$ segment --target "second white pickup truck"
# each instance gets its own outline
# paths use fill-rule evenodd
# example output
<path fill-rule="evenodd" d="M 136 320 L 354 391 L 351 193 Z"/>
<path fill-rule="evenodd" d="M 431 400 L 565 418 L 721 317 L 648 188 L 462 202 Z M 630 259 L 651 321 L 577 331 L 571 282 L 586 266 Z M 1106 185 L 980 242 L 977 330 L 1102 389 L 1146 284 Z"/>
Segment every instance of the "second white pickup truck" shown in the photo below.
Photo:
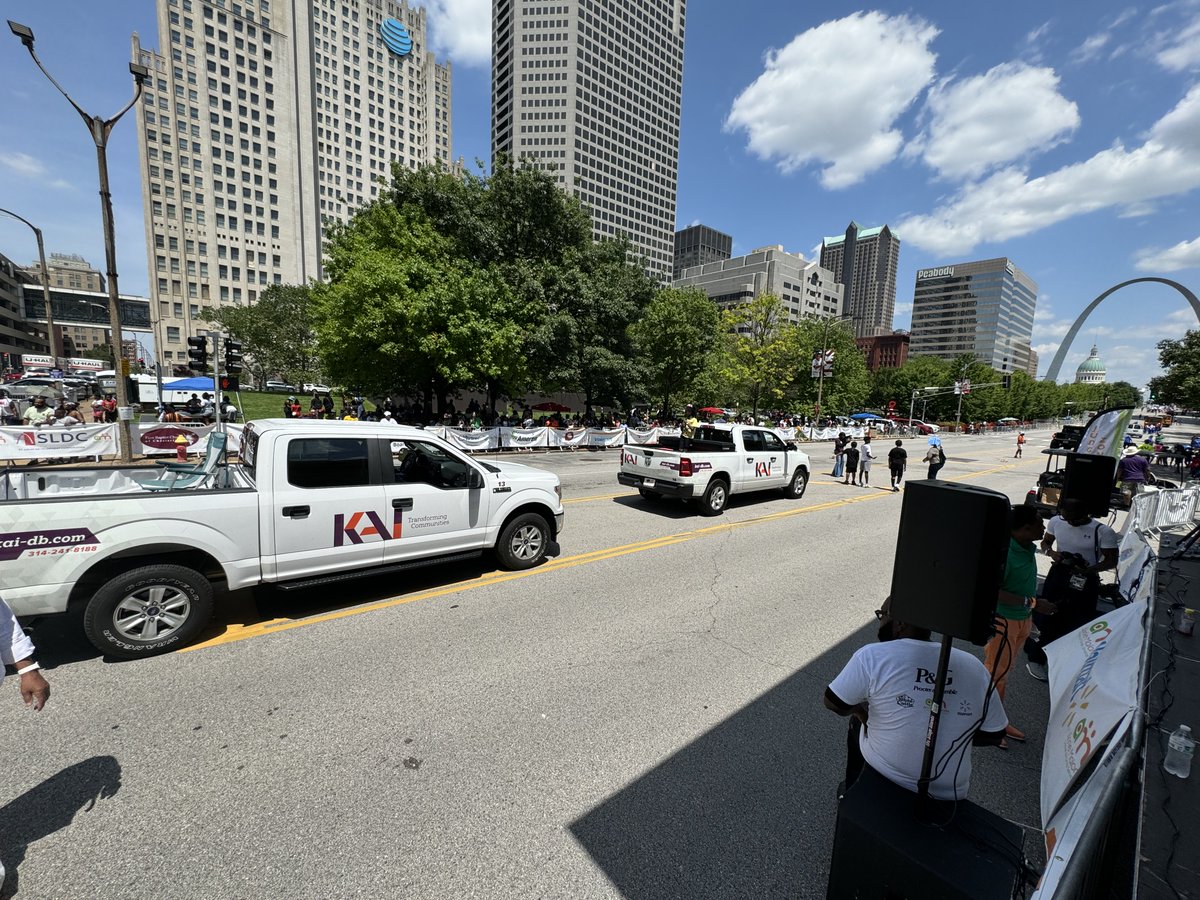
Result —
<path fill-rule="evenodd" d="M 787 497 L 798 499 L 804 495 L 810 475 L 810 462 L 807 455 L 769 429 L 737 425 L 702 425 L 691 438 L 666 439 L 659 445 L 623 447 L 618 482 L 638 489 L 644 498 L 653 500 L 668 497 L 699 501 L 700 513 L 709 516 L 719 515 L 724 509 L 731 494 L 780 488 Z M 678 440 L 680 449 L 667 445 L 668 439 L 672 445 Z"/>
<path fill-rule="evenodd" d="M 196 638 L 212 614 L 215 590 L 271 585 L 287 588 L 331 584 L 359 576 L 469 558 L 492 549 L 503 567 L 522 570 L 542 562 L 563 526 L 559 477 L 528 466 L 471 459 L 422 429 L 375 423 L 282 419 L 251 422 L 244 429 L 239 462 L 215 469 L 212 481 L 176 490 L 149 489 L 162 483 L 163 468 L 9 470 L 0 479 L 0 558 L 4 563 L 3 596 L 19 617 L 38 616 L 82 606 L 85 631 L 94 645 L 112 656 L 131 658 L 167 651 Z"/>

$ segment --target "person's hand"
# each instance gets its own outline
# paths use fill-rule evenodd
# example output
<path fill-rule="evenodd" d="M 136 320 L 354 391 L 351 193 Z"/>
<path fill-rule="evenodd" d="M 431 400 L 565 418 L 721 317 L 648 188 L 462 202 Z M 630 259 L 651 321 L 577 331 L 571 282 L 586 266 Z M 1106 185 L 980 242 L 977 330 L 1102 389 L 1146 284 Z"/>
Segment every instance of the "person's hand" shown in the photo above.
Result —
<path fill-rule="evenodd" d="M 861 723 L 865 732 L 867 728 L 868 718 L 868 706 L 864 703 L 860 703 L 852 707 L 850 715 Z"/>
<path fill-rule="evenodd" d="M 1039 599 L 1036 603 L 1036 611 L 1044 615 L 1054 615 L 1058 610 L 1058 606 L 1057 604 L 1044 599 Z"/>
<path fill-rule="evenodd" d="M 1055 550 L 1051 549 L 1046 551 L 1046 555 L 1054 562 L 1060 562 L 1062 558 L 1062 554 Z"/>
<path fill-rule="evenodd" d="M 50 686 L 39 669 L 20 676 L 20 682 L 19 689 L 26 706 L 31 706 L 34 711 L 39 711 L 44 707 L 50 696 Z"/>

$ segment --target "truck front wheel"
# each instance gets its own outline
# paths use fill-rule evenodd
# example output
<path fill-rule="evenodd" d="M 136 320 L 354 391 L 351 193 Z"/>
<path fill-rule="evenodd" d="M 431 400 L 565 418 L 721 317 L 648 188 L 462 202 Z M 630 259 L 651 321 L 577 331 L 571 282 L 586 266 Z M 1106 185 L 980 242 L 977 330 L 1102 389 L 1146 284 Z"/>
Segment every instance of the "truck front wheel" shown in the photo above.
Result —
<path fill-rule="evenodd" d="M 195 570 L 179 565 L 157 564 L 136 568 L 112 578 L 97 591 L 87 606 L 84 617 L 84 627 L 89 640 L 101 651 L 112 656 L 130 659 L 160 654 L 184 645 L 194 639 L 209 621 L 213 608 L 213 588 L 208 579 Z"/>
<path fill-rule="evenodd" d="M 531 568 L 543 560 L 546 554 L 550 539 L 549 527 L 543 517 L 535 513 L 524 513 L 514 518 L 505 526 L 500 535 L 495 548 L 496 555 L 502 567 L 511 570 L 521 570 Z"/>
<path fill-rule="evenodd" d="M 728 501 L 728 485 L 723 479 L 713 478 L 704 494 L 700 504 L 701 514 L 707 516 L 716 516 L 722 513 Z"/>
<path fill-rule="evenodd" d="M 785 495 L 791 499 L 798 499 L 802 498 L 806 490 L 808 479 L 807 472 L 802 468 L 798 468 L 794 474 L 788 486 L 785 490 Z"/>

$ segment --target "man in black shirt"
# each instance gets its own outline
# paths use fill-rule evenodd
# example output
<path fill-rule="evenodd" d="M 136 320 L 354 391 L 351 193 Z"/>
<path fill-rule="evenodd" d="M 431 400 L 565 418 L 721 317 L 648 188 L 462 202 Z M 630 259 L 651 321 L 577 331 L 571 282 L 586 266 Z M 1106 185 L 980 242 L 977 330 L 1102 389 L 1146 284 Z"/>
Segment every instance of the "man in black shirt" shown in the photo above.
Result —
<path fill-rule="evenodd" d="M 900 489 L 899 485 L 903 477 L 907 462 L 907 453 L 902 446 L 902 440 L 895 440 L 895 446 L 889 451 L 888 460 L 892 490 L 897 493 Z"/>

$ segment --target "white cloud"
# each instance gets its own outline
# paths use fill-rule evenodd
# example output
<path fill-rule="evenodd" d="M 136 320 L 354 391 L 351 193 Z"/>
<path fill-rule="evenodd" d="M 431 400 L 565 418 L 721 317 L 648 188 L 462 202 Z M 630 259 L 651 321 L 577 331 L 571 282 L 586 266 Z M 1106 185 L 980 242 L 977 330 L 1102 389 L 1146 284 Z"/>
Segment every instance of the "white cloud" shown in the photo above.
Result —
<path fill-rule="evenodd" d="M 1140 271 L 1151 272 L 1171 272 L 1193 268 L 1200 268 L 1200 236 L 1190 241 L 1185 240 L 1171 247 L 1163 249 L 1147 248 L 1138 252 L 1135 265 Z"/>
<path fill-rule="evenodd" d="M 1173 30 L 1163 37 L 1164 44 L 1158 51 L 1155 58 L 1159 64 L 1170 71 L 1179 72 L 1200 69 L 1200 13 L 1181 28 Z"/>
<path fill-rule="evenodd" d="M 927 103 L 930 120 L 926 131 L 913 146 L 913 153 L 921 153 L 929 165 L 947 177 L 976 177 L 996 166 L 1019 158 L 1035 150 L 1046 150 L 1069 137 L 1080 124 L 1077 106 L 1058 92 L 1059 79 L 1053 69 L 1016 62 L 998 65 L 984 74 L 956 81 L 947 79 L 931 91 Z"/>
<path fill-rule="evenodd" d="M 1078 64 L 1084 63 L 1096 58 L 1101 50 L 1109 43 L 1111 36 L 1108 32 L 1100 32 L 1090 36 L 1078 47 L 1073 50 L 1070 55 L 1071 62 Z"/>
<path fill-rule="evenodd" d="M 0 164 L 20 175 L 29 178 L 43 176 L 46 172 L 45 166 L 37 159 L 27 154 L 19 152 L 0 152 Z"/>
<path fill-rule="evenodd" d="M 1176 106 L 1154 124 L 1142 145 L 1129 151 L 1119 143 L 1084 160 L 1033 179 L 1017 167 L 1006 168 L 977 183 L 966 186 L 941 207 L 928 214 L 915 215 L 897 223 L 897 230 L 912 244 L 939 256 L 964 254 L 985 241 L 999 242 L 1029 234 L 1069 218 L 1109 207 L 1143 203 L 1158 197 L 1182 194 L 1200 186 L 1200 87 L 1196 84 Z"/>
<path fill-rule="evenodd" d="M 428 24 L 431 31 L 431 42 L 436 52 L 445 55 L 456 65 L 473 66 L 491 66 L 491 0 L 425 0 L 423 4 L 428 10 Z"/>
<path fill-rule="evenodd" d="M 796 36 L 785 48 L 767 53 L 763 72 L 735 98 L 725 124 L 726 131 L 746 130 L 749 150 L 764 160 L 775 160 L 786 174 L 812 164 L 822 165 L 820 180 L 827 189 L 848 187 L 894 159 L 904 142 L 894 123 L 933 79 L 936 56 L 929 48 L 939 29 L 919 19 L 871 11 L 829 21 Z"/>

